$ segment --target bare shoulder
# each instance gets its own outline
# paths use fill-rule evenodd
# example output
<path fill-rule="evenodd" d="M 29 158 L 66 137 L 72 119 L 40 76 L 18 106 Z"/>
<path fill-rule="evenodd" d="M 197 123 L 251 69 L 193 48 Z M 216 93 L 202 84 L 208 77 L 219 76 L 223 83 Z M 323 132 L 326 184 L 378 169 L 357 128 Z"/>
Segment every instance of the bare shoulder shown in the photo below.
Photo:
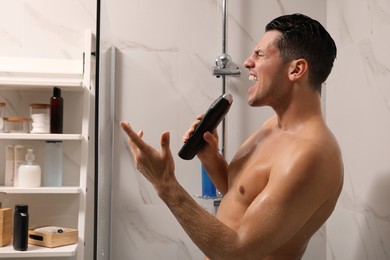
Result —
<path fill-rule="evenodd" d="M 327 193 L 330 197 L 333 192 L 337 193 L 342 185 L 343 179 L 343 166 L 342 157 L 338 143 L 331 131 L 325 125 L 317 126 L 301 132 L 290 134 L 286 134 L 285 139 L 285 149 L 282 154 L 280 160 L 276 165 L 279 173 L 283 173 L 287 175 L 291 178 L 299 181 L 303 180 L 314 187 L 317 187 Z"/>
<path fill-rule="evenodd" d="M 296 148 L 301 148 L 301 156 L 306 157 L 317 161 L 318 164 L 322 162 L 328 164 L 328 167 L 334 166 L 335 167 L 342 167 L 342 158 L 340 148 L 338 142 L 333 134 L 326 125 L 321 125 L 319 126 L 315 126 L 307 130 L 303 130 L 302 132 L 297 134 L 296 143 Z"/>

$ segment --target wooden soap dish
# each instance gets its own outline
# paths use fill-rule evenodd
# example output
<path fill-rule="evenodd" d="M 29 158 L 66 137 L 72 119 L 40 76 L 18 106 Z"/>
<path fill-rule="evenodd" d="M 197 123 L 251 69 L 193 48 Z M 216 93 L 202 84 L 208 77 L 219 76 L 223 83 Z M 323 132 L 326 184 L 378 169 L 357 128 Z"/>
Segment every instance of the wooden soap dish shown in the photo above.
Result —
<path fill-rule="evenodd" d="M 78 230 L 76 229 L 67 228 L 52 226 L 44 226 L 42 227 L 34 228 L 30 228 L 29 231 L 28 243 L 30 244 L 42 246 L 52 248 L 66 245 L 73 244 L 78 242 Z"/>

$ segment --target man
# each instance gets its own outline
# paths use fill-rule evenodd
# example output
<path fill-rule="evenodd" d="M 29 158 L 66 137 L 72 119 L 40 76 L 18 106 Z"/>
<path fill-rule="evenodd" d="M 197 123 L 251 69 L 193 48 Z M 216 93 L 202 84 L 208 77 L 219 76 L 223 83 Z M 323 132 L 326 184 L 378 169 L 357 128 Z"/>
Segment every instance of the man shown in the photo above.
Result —
<path fill-rule="evenodd" d="M 262 259 L 266 260 L 301 259 L 311 237 L 323 224 L 333 211 L 342 188 L 343 180 L 343 167 L 340 151 L 336 140 L 326 125 L 322 114 L 320 101 L 321 85 L 326 79 L 331 71 L 336 54 L 336 46 L 330 35 L 317 21 L 300 14 L 277 17 L 266 26 L 266 32 L 244 64 L 249 70 L 250 78 L 256 83 L 248 89 L 248 102 L 250 106 L 271 106 L 276 114 L 268 119 L 261 128 L 251 135 L 241 146 L 229 165 L 218 152 L 218 141 L 216 133 L 205 133 L 204 138 L 207 144 L 197 155 L 205 167 L 210 177 L 223 196 L 216 218 L 209 214 L 198 205 L 176 180 L 174 172 L 174 163 L 169 146 L 169 132 L 164 132 L 161 137 L 161 151 L 157 151 L 142 140 L 143 132 L 135 133 L 128 123 L 120 123 L 128 137 L 137 168 L 154 186 L 159 196 L 166 204 L 190 237 L 209 259 Z M 199 116 L 184 136 L 185 141 L 189 138 L 202 116 Z"/>

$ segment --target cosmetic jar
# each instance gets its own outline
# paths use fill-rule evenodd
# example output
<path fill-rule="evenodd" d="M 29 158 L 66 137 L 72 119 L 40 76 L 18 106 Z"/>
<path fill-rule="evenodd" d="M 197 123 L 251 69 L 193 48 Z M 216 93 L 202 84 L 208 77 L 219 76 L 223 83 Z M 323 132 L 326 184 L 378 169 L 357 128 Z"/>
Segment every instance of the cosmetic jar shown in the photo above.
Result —
<path fill-rule="evenodd" d="M 5 123 L 5 132 L 10 133 L 28 133 L 28 124 L 29 120 L 28 118 L 20 117 L 7 117 L 4 119 Z"/>
<path fill-rule="evenodd" d="M 31 120 L 30 129 L 30 133 L 49 133 L 50 131 L 50 105 L 48 104 L 30 104 L 30 116 Z"/>

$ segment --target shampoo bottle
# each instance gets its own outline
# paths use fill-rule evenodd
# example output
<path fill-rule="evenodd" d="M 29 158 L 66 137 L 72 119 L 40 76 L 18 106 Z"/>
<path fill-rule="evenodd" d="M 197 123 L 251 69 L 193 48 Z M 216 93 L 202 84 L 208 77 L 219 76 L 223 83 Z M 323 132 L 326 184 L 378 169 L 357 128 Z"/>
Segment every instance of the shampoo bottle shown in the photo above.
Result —
<path fill-rule="evenodd" d="M 18 175 L 18 187 L 24 187 L 28 188 L 39 187 L 41 186 L 41 167 L 38 165 L 34 163 L 35 157 L 35 156 L 32 149 L 28 149 L 28 151 L 25 157 L 27 161 L 23 164 L 19 166 Z"/>
<path fill-rule="evenodd" d="M 216 189 L 213 183 L 207 173 L 202 163 L 201 167 L 202 175 L 202 197 L 207 198 L 215 198 L 216 196 Z"/>
<path fill-rule="evenodd" d="M 54 87 L 53 91 L 53 95 L 50 100 L 50 133 L 63 133 L 63 99 L 61 96 L 61 89 L 56 87 Z"/>
<path fill-rule="evenodd" d="M 57 187 L 62 186 L 62 178 L 63 156 L 63 150 L 61 141 L 46 141 L 45 151 L 44 174 L 44 186 L 49 187 Z"/>
<path fill-rule="evenodd" d="M 28 230 L 29 220 L 28 209 L 28 205 L 15 205 L 14 220 L 13 244 L 14 250 L 21 251 L 26 251 L 28 247 Z"/>

